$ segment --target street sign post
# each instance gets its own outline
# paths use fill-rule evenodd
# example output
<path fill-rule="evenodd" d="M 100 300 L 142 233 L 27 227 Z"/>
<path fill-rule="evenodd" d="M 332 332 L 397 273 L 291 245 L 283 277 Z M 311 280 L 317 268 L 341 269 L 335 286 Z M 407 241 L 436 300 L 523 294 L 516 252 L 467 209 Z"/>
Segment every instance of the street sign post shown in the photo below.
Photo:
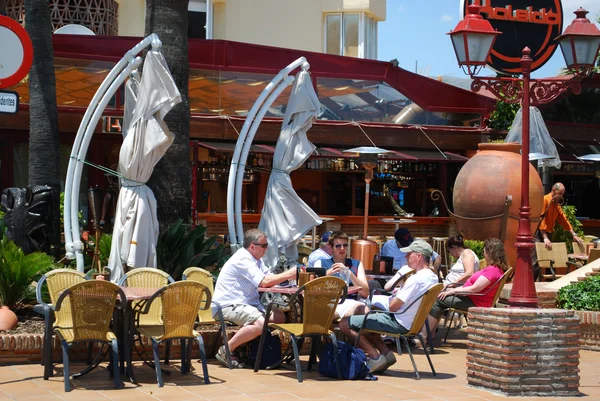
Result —
<path fill-rule="evenodd" d="M 17 92 L 9 91 L 0 91 L 0 113 L 4 113 L 13 114 L 18 111 L 19 101 L 19 95 Z"/>
<path fill-rule="evenodd" d="M 25 29 L 16 21 L 8 17 L 0 16 L 0 42 L 2 45 L 0 48 L 0 89 L 11 87 L 19 82 L 26 77 L 31 67 L 33 59 L 33 49 L 31 40 Z"/>

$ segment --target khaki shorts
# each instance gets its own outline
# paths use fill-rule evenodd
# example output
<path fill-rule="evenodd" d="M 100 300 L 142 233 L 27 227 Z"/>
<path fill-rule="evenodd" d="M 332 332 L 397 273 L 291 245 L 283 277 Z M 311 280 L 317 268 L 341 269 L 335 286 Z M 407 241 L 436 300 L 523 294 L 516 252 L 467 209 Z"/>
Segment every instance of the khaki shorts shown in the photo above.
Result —
<path fill-rule="evenodd" d="M 253 323 L 260 318 L 265 316 L 262 312 L 256 307 L 244 304 L 225 306 L 222 310 L 224 320 L 229 321 L 239 326 L 243 326 L 248 325 Z"/>

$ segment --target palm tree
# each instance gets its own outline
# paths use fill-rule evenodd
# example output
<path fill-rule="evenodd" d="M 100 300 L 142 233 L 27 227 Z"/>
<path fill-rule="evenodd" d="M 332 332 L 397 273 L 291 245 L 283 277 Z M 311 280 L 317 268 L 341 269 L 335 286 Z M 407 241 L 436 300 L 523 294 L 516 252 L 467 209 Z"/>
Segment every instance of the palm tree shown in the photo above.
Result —
<path fill-rule="evenodd" d="M 60 214 L 59 210 L 60 194 L 60 139 L 56 98 L 56 87 L 52 38 L 52 25 L 48 0 L 25 0 L 25 27 L 31 39 L 33 47 L 33 61 L 28 80 L 30 101 L 29 102 L 30 124 L 29 153 L 29 185 L 49 185 L 52 189 L 52 224 L 49 242 L 53 252 L 57 253 L 60 242 Z"/>
<path fill-rule="evenodd" d="M 190 218 L 191 202 L 191 169 L 189 159 L 189 145 L 190 111 L 188 96 L 189 65 L 188 56 L 188 1 L 174 0 L 146 0 L 146 36 L 152 33 L 158 34 L 163 44 L 163 52 L 170 70 L 181 94 L 182 100 L 166 117 L 165 121 L 175 136 L 174 142 L 156 167 L 148 184 L 156 195 L 158 208 L 157 212 L 160 225 L 162 231 L 180 218 L 186 221 Z"/>

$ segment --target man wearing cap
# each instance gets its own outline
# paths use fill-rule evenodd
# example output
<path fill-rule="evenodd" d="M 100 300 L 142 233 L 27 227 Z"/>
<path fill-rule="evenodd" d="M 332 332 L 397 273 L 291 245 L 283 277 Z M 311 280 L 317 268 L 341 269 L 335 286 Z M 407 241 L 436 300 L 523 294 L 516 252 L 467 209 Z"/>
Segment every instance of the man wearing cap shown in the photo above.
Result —
<path fill-rule="evenodd" d="M 328 242 L 329 238 L 333 231 L 327 231 L 322 235 L 320 244 L 319 248 L 315 250 L 309 255 L 308 260 L 308 267 L 314 267 L 315 262 L 318 260 L 329 259 L 332 255 L 332 249 Z"/>
<path fill-rule="evenodd" d="M 392 316 L 385 313 L 373 313 L 368 316 L 365 327 L 377 331 L 384 331 L 400 333 L 407 333 L 412 325 L 421 303 L 420 299 L 411 305 L 411 303 L 438 282 L 438 276 L 429 266 L 433 251 L 430 245 L 422 240 L 415 240 L 408 246 L 400 249 L 406 256 L 408 266 L 417 272 L 408 278 L 403 288 L 389 298 L 389 311 L 402 313 Z M 368 365 L 372 373 L 383 372 L 396 362 L 395 356 L 387 347 L 378 333 L 367 333 L 361 336 L 358 346 L 365 351 L 369 358 Z M 339 328 L 349 337 L 351 342 L 355 342 L 359 331 L 366 317 L 357 315 L 340 320 Z"/>

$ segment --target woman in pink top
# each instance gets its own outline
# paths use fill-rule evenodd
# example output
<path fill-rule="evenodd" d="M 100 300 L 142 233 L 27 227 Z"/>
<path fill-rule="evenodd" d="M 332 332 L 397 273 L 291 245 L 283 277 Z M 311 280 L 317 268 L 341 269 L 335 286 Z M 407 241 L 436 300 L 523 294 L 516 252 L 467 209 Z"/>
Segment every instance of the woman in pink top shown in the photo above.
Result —
<path fill-rule="evenodd" d="M 452 307 L 464 310 L 474 306 L 481 307 L 491 307 L 496 291 L 493 287 L 497 286 L 504 273 L 508 268 L 504 247 L 502 242 L 496 238 L 489 238 L 485 241 L 484 248 L 484 256 L 487 263 L 486 268 L 473 274 L 465 283 L 462 287 L 456 287 L 445 291 L 439 294 L 438 298 L 434 304 L 428 318 L 429 323 L 432 334 L 435 338 L 435 330 L 444 311 Z"/>

